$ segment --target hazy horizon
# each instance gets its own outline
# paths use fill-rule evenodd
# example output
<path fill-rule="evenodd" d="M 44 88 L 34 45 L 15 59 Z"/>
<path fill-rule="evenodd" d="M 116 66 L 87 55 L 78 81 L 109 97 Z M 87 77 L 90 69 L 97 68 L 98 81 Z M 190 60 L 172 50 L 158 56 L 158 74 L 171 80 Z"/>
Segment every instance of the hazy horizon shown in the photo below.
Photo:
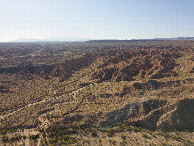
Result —
<path fill-rule="evenodd" d="M 102 39 L 122 39 L 120 40 L 129 39 L 142 39 L 165 38 L 188 37 L 194 37 L 194 0 L 172 0 L 174 1 L 165 0 L 161 1 L 157 0 L 138 0 L 140 1 L 126 0 L 119 1 L 115 0 L 101 0 L 97 1 L 81 0 L 43 0 L 39 1 L 27 0 L 0 0 L 0 42 L 4 42 L 11 41 L 22 38 L 32 38 L 36 39 L 55 38 L 79 38 Z"/>
<path fill-rule="evenodd" d="M 121 40 L 121 41 L 125 40 L 129 41 L 128 40 L 134 41 L 132 40 L 141 40 L 139 41 L 144 40 L 194 40 L 194 37 L 181 37 L 165 38 L 152 38 L 146 39 L 148 38 L 136 39 L 100 39 L 84 38 L 75 37 L 71 38 L 62 38 L 64 37 L 60 38 L 55 37 L 51 38 L 44 38 L 40 39 L 32 38 L 19 38 L 14 40 L 1 42 L 0 43 L 18 42 L 22 42 L 20 43 L 25 42 L 82 42 L 94 40 L 106 40 L 104 41 L 109 40 L 119 40 L 117 41 Z"/>

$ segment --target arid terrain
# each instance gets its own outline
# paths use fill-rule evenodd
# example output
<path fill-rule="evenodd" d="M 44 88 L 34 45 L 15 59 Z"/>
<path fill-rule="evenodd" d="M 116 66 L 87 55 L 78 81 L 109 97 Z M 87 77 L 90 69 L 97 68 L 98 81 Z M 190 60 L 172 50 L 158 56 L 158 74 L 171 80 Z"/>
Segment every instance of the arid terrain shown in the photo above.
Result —
<path fill-rule="evenodd" d="M 62 43 L 45 43 L 41 42 L 37 43 L 0 43 L 0 145 L 63 145 L 89 145 L 93 146 L 104 145 L 102 146 L 114 145 L 194 145 L 194 41 L 190 40 L 171 40 L 167 41 L 97 41 Z"/>

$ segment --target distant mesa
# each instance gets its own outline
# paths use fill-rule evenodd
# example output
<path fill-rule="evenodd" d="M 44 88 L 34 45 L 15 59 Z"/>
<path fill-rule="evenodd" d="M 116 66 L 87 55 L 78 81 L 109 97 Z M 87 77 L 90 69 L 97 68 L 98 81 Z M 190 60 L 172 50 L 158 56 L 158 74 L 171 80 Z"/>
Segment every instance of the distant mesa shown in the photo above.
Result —
<path fill-rule="evenodd" d="M 156 38 L 153 40 L 194 40 L 194 37 L 177 37 L 175 38 Z"/>
<path fill-rule="evenodd" d="M 89 42 L 95 42 L 99 43 L 108 42 L 129 42 L 144 41 L 158 41 L 173 40 L 194 40 L 194 37 L 176 37 L 174 38 L 160 38 L 146 39 L 132 39 L 126 40 L 128 39 L 123 40 L 115 39 L 109 39 L 95 40 L 89 40 Z"/>

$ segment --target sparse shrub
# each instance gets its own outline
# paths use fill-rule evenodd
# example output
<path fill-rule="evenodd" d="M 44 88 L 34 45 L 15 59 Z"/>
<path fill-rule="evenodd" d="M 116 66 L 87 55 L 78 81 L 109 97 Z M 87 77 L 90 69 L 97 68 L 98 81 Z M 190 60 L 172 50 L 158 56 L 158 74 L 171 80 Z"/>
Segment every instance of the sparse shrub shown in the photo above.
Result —
<path fill-rule="evenodd" d="M 36 129 L 37 131 L 41 132 L 45 131 L 39 127 L 41 126 L 37 126 Z"/>
<path fill-rule="evenodd" d="M 168 133 L 163 132 L 156 134 L 159 135 L 164 136 L 164 138 L 170 138 L 170 135 Z"/>
<path fill-rule="evenodd" d="M 58 142 L 59 145 L 62 145 L 64 141 L 60 140 Z"/>
<path fill-rule="evenodd" d="M 41 135 L 45 138 L 46 137 L 46 133 L 45 132 Z"/>
<path fill-rule="evenodd" d="M 16 136 L 15 138 L 15 141 L 18 141 L 22 139 L 22 136 L 18 135 L 20 136 Z"/>
<path fill-rule="evenodd" d="M 10 142 L 14 142 L 15 141 L 15 137 L 11 137 L 9 140 Z"/>
<path fill-rule="evenodd" d="M 166 142 L 162 142 L 161 145 L 166 146 L 167 146 L 167 143 Z"/>
<path fill-rule="evenodd" d="M 189 146 L 194 144 L 194 143 L 190 142 L 192 141 L 186 140 L 183 145 L 185 146 Z"/>
<path fill-rule="evenodd" d="M 8 142 L 8 140 L 9 140 L 7 135 L 4 135 L 2 138 L 3 143 L 4 142 Z"/>
<path fill-rule="evenodd" d="M 84 143 L 88 143 L 89 145 L 90 141 L 89 139 L 84 139 L 83 141 Z"/>
<path fill-rule="evenodd" d="M 82 144 L 81 143 L 77 143 L 76 146 L 82 146 Z"/>
<path fill-rule="evenodd" d="M 49 119 L 50 115 L 49 113 L 46 113 L 46 118 Z"/>
<path fill-rule="evenodd" d="M 183 139 L 182 138 L 178 136 L 173 136 L 172 134 L 171 138 L 177 141 L 182 141 Z"/>
<path fill-rule="evenodd" d="M 7 129 L 3 129 L 1 130 L 0 131 L 1 136 L 2 135 L 6 135 L 7 133 Z"/>
<path fill-rule="evenodd" d="M 125 141 L 123 141 L 119 143 L 121 144 L 119 145 L 123 146 L 127 145 L 127 142 Z"/>
<path fill-rule="evenodd" d="M 150 139 L 151 138 L 148 134 L 144 133 L 142 133 L 142 136 L 145 138 Z"/>
<path fill-rule="evenodd" d="M 113 136 L 115 131 L 112 129 L 108 129 L 107 132 L 108 137 L 112 137 Z"/>
<path fill-rule="evenodd" d="M 63 138 L 65 141 L 69 140 L 69 136 L 68 135 L 64 135 Z"/>
<path fill-rule="evenodd" d="M 97 137 L 97 131 L 94 129 L 92 129 L 92 135 L 93 137 Z"/>
<path fill-rule="evenodd" d="M 144 129 L 143 131 L 144 131 L 150 134 L 151 136 L 153 133 L 153 132 L 149 130 Z"/>
<path fill-rule="evenodd" d="M 133 131 L 134 128 L 131 126 L 129 125 L 125 127 L 126 130 L 130 132 Z"/>
<path fill-rule="evenodd" d="M 73 144 L 77 143 L 77 139 L 75 138 L 70 138 L 69 140 L 64 143 L 65 144 Z"/>
<path fill-rule="evenodd" d="M 116 145 L 117 141 L 112 139 L 109 139 L 110 144 Z"/>
<path fill-rule="evenodd" d="M 45 139 L 44 138 L 44 143 L 47 145 L 49 145 L 48 141 Z"/>
<path fill-rule="evenodd" d="M 19 129 L 23 132 L 24 132 L 24 128 Z M 14 129 L 13 128 L 13 130 L 14 130 Z M 17 132 L 17 129 L 16 130 Z"/>
<path fill-rule="evenodd" d="M 116 125 L 121 126 L 123 124 L 121 123 L 116 123 Z"/>
<path fill-rule="evenodd" d="M 26 136 L 22 136 L 24 140 L 25 138 L 26 140 Z"/>
<path fill-rule="evenodd" d="M 137 127 L 134 127 L 134 131 L 137 132 L 141 132 L 142 131 L 141 128 Z"/>
<path fill-rule="evenodd" d="M 12 128 L 7 130 L 10 131 L 8 132 L 14 133 L 18 130 L 16 128 Z"/>
<path fill-rule="evenodd" d="M 58 140 L 59 139 L 55 136 L 54 136 L 48 140 L 52 143 L 56 143 Z"/>
<path fill-rule="evenodd" d="M 152 135 L 154 138 L 157 138 L 155 134 L 153 132 Z"/>
<path fill-rule="evenodd" d="M 125 135 L 121 135 L 122 140 L 126 140 L 126 136 Z"/>
<path fill-rule="evenodd" d="M 33 135 L 29 136 L 30 139 L 35 140 L 39 138 L 39 134 L 35 134 L 37 135 Z"/>
<path fill-rule="evenodd" d="M 102 143 L 102 141 L 100 137 L 99 139 L 99 143 Z"/>
<path fill-rule="evenodd" d="M 155 144 L 153 142 L 148 145 L 150 146 L 155 146 Z"/>

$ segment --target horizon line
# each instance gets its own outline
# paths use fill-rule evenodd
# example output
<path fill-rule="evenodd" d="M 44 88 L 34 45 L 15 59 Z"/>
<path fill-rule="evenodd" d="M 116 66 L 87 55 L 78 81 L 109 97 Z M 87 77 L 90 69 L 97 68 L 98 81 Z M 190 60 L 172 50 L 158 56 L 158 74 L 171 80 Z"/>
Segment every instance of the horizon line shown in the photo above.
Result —
<path fill-rule="evenodd" d="M 37 42 L 79 42 L 96 41 L 131 41 L 140 40 L 138 41 L 145 40 L 194 40 L 194 37 L 182 37 L 178 36 L 180 37 L 163 37 L 159 38 L 161 37 L 155 38 L 144 38 L 125 39 L 99 39 L 83 38 L 78 37 L 68 38 L 59 37 L 47 38 L 38 39 L 36 38 L 19 38 L 14 40 L 8 41 L 0 41 L 0 43 L 28 43 L 32 42 L 30 43 Z M 62 39 L 60 40 L 53 40 L 55 39 Z M 77 40 L 70 40 L 72 39 L 79 39 Z M 24 41 L 21 40 L 24 39 Z M 68 40 L 65 40 L 66 38 Z M 63 38 L 64 40 L 62 40 Z M 52 40 L 49 40 L 50 39 Z"/>

